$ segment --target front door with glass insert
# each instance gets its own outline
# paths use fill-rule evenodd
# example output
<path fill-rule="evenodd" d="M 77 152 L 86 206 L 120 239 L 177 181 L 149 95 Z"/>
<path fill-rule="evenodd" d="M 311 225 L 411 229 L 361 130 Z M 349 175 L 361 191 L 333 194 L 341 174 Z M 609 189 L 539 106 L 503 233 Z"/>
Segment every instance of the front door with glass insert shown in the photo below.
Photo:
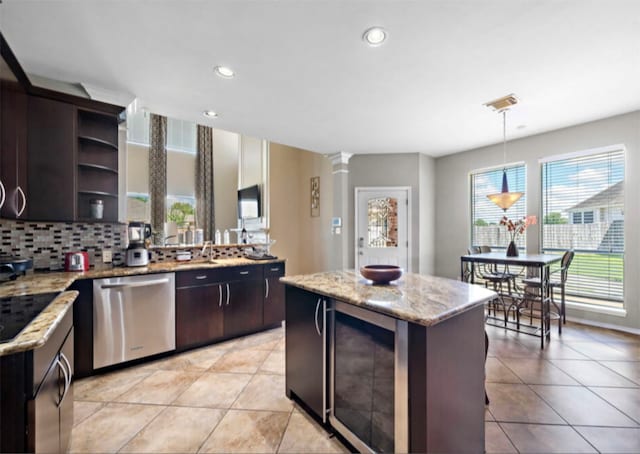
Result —
<path fill-rule="evenodd" d="M 408 238 L 408 204 L 410 188 L 356 188 L 356 268 L 366 265 L 375 264 L 395 265 L 402 267 L 405 271 L 409 271 Z"/>

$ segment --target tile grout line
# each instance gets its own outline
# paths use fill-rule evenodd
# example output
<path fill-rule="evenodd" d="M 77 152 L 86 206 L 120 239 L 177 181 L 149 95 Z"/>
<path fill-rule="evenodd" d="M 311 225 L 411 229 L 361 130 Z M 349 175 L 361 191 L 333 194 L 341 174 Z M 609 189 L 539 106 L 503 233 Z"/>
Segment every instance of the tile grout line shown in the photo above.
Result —
<path fill-rule="evenodd" d="M 280 437 L 280 439 L 276 448 L 273 453 L 279 453 L 280 448 L 282 444 L 282 442 L 291 422 L 292 415 L 293 415 L 294 408 L 292 405 L 292 408 L 288 416 L 287 422 L 283 431 Z"/>
<path fill-rule="evenodd" d="M 204 438 L 203 440 L 198 447 L 196 451 L 196 453 L 200 453 L 202 449 L 206 443 L 210 438 L 218 427 L 224 418 L 225 418 L 229 411 L 229 408 L 225 409 L 222 409 L 223 413 L 221 417 L 211 430 Z M 190 408 L 198 408 L 196 407 L 187 407 Z"/>
<path fill-rule="evenodd" d="M 128 444 L 139 434 L 154 421 L 165 411 L 167 407 L 165 405 L 165 408 L 164 408 L 157 413 L 149 422 L 142 427 L 125 442 L 117 449 L 116 448 L 115 453 L 120 453 L 124 447 Z"/>
<path fill-rule="evenodd" d="M 514 442 L 502 426 L 501 423 L 496 420 L 496 423 L 511 445 L 514 449 L 515 449 L 516 453 L 520 454 L 520 451 Z M 485 438 L 485 440 L 485 453 L 486 451 L 486 445 L 487 443 Z"/>

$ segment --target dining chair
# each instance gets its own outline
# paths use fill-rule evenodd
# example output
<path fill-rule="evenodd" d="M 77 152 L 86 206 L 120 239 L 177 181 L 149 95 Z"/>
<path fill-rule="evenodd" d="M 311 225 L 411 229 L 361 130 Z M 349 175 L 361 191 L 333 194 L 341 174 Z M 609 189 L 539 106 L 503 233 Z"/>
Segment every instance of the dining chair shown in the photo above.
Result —
<path fill-rule="evenodd" d="M 496 302 L 500 303 L 502 311 L 504 315 L 504 324 L 507 326 L 510 309 L 512 305 L 507 305 L 504 299 L 507 296 L 511 296 L 512 292 L 511 281 L 512 283 L 512 276 L 498 271 L 494 268 L 485 265 L 484 267 L 474 266 L 474 280 L 480 282 L 484 282 L 485 287 L 489 287 L 491 283 L 494 291 L 498 294 L 498 298 L 488 302 L 487 306 L 488 314 L 491 315 L 492 310 L 495 317 L 497 314 L 497 306 Z M 469 255 L 481 253 L 484 247 L 486 251 L 487 246 L 473 246 L 468 249 Z M 503 284 L 506 283 L 508 288 L 505 294 Z"/>
<path fill-rule="evenodd" d="M 550 300 L 557 312 L 552 312 L 550 317 L 559 319 L 559 335 L 562 331 L 562 325 L 566 323 L 566 311 L 565 307 L 566 287 L 566 283 L 568 276 L 568 271 L 575 255 L 574 251 L 570 250 L 563 253 L 560 268 L 550 273 L 549 280 L 549 284 Z M 542 286 L 540 276 L 524 278 L 522 282 L 525 286 L 525 295 L 540 295 Z M 555 289 L 560 289 L 561 294 L 559 305 L 554 297 Z M 533 313 L 532 308 L 528 313 L 531 317 Z M 558 280 L 556 275 L 560 275 Z"/>

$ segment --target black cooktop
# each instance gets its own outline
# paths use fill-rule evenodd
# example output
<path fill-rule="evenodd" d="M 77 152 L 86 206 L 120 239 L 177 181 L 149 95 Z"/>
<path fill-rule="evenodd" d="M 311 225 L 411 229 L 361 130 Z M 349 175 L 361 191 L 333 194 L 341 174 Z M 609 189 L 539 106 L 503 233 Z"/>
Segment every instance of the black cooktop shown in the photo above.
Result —
<path fill-rule="evenodd" d="M 7 342 L 12 340 L 45 308 L 51 303 L 59 293 L 47 293 L 43 294 L 0 298 L 0 342 Z"/>

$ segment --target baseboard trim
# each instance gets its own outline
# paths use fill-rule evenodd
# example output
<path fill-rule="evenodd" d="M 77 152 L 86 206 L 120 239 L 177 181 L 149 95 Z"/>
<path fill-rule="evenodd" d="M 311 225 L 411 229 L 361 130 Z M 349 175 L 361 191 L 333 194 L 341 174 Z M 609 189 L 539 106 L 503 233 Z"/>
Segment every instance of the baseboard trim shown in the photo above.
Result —
<path fill-rule="evenodd" d="M 590 320 L 567 316 L 567 320 L 575 323 L 592 326 L 620 331 L 636 335 L 640 335 L 640 329 L 617 325 L 608 323 L 598 322 Z"/>

